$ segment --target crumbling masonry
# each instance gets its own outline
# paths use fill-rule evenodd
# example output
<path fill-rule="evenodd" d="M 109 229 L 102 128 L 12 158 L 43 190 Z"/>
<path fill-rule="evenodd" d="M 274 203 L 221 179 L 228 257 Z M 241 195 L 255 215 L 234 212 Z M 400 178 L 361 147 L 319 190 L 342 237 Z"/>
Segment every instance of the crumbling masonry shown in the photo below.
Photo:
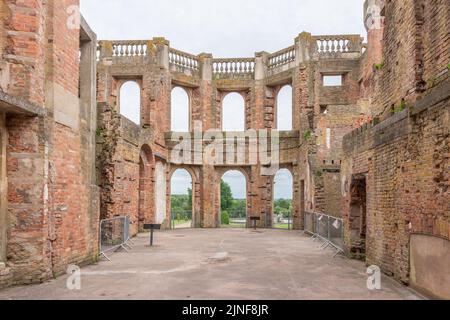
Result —
<path fill-rule="evenodd" d="M 267 173 L 267 163 L 250 161 L 250 152 L 242 159 L 220 163 L 207 163 L 197 158 L 214 141 L 220 141 L 220 133 L 210 134 L 211 130 L 221 128 L 222 100 L 231 92 L 239 93 L 245 102 L 245 130 L 269 130 L 269 136 L 277 134 L 277 94 L 286 84 L 292 87 L 292 130 L 280 132 L 280 167 L 291 171 L 294 182 L 293 216 L 295 229 L 303 230 L 305 210 L 344 218 L 346 255 L 380 266 L 384 272 L 405 283 L 439 297 L 450 298 L 450 224 L 450 3 L 446 0 L 366 1 L 364 9 L 369 41 L 358 35 L 314 36 L 305 32 L 298 35 L 292 46 L 274 53 L 260 52 L 249 58 L 218 59 L 209 54 L 194 55 L 174 49 L 165 38 L 133 41 L 99 41 L 82 18 L 80 27 L 69 27 L 77 0 L 40 0 L 30 1 L 2 0 L 1 4 L 0 57 L 0 286 L 40 282 L 64 272 L 69 264 L 90 263 L 98 259 L 99 220 L 118 216 L 130 215 L 133 236 L 142 230 L 144 223 L 160 223 L 170 228 L 170 180 L 175 169 L 184 168 L 191 174 L 193 183 L 193 226 L 197 228 L 220 228 L 220 180 L 227 170 L 240 170 L 247 179 L 247 215 L 260 217 L 260 227 L 272 227 L 274 174 Z M 180 142 L 171 131 L 171 92 L 174 87 L 182 87 L 189 96 L 190 132 L 177 134 L 191 145 L 201 144 L 180 163 L 172 157 Z M 140 124 L 135 124 L 120 114 L 121 85 L 129 81 L 137 82 L 141 93 Z M 326 86 L 323 81 L 329 76 L 341 76 L 341 86 Z"/>

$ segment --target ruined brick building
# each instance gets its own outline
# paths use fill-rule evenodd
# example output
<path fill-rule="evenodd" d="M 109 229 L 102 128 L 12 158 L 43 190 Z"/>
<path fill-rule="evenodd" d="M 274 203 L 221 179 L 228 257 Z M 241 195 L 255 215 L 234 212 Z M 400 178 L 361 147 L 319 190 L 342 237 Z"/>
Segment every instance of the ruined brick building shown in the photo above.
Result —
<path fill-rule="evenodd" d="M 247 177 L 247 215 L 260 218 L 260 227 L 272 227 L 274 171 L 269 170 L 270 164 L 254 156 L 252 147 L 279 135 L 278 150 L 270 149 L 270 154 L 279 153 L 279 168 L 289 169 L 293 177 L 293 214 L 295 230 L 303 230 L 306 210 L 344 218 L 346 254 L 380 266 L 385 273 L 434 295 L 449 298 L 450 215 L 450 4 L 448 0 L 366 1 L 364 9 L 368 33 L 367 44 L 360 35 L 315 36 L 305 32 L 298 35 L 292 46 L 274 53 L 260 52 L 253 57 L 220 59 L 206 53 L 195 55 L 174 49 L 165 38 L 131 41 L 99 41 L 82 18 L 79 27 L 71 28 L 72 10 L 79 0 L 1 0 L 0 5 L 1 27 L 0 38 L 0 153 L 0 286 L 40 282 L 64 272 L 69 263 L 86 264 L 98 259 L 98 231 L 100 219 L 130 215 L 133 235 L 141 231 L 144 223 L 160 223 L 170 228 L 170 180 L 174 171 L 182 167 L 191 174 L 193 185 L 193 228 L 220 228 L 220 180 L 228 170 L 239 170 Z M 203 161 L 209 145 L 223 142 L 223 102 L 230 93 L 238 93 L 243 99 L 244 156 L 240 157 L 238 149 L 224 160 L 215 151 L 213 163 Z M 189 132 L 172 133 L 171 91 L 181 87 L 188 96 Z M 138 85 L 141 96 L 139 125 L 121 115 L 121 87 L 131 81 Z M 290 130 L 277 131 L 278 93 L 285 87 L 292 89 L 292 125 Z M 174 158 L 180 141 L 193 147 L 189 154 L 183 153 L 183 161 Z M 331 86 L 327 83 L 331 78 L 338 81 Z"/>

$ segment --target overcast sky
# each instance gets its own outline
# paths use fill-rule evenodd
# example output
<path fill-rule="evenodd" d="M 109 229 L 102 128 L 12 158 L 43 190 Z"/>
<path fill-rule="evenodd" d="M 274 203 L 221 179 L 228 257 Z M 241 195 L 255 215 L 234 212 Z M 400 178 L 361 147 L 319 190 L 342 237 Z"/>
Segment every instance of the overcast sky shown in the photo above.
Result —
<path fill-rule="evenodd" d="M 81 10 L 91 27 L 97 34 L 99 39 L 110 40 L 150 39 L 160 35 L 170 41 L 172 47 L 194 54 L 205 52 L 211 53 L 216 57 L 252 57 L 255 52 L 262 51 L 274 52 L 294 44 L 294 38 L 304 30 L 316 35 L 333 34 L 365 34 L 363 22 L 363 0 L 228 0 L 224 1 L 212 0 L 110 0 L 106 1 L 90 0 L 81 0 Z"/>
<path fill-rule="evenodd" d="M 274 52 L 294 44 L 294 38 L 304 30 L 315 35 L 338 34 L 360 34 L 365 37 L 365 30 L 363 22 L 363 0 L 228 0 L 224 1 L 212 0 L 110 0 L 106 1 L 90 0 L 81 0 L 81 9 L 82 13 L 100 40 L 129 40 L 150 39 L 154 37 L 164 37 L 171 42 L 171 47 L 194 54 L 205 52 L 212 53 L 214 57 L 253 57 L 255 52 L 263 51 Z M 237 173 L 226 176 L 226 180 L 231 184 L 235 198 L 245 198 L 245 185 Z M 177 173 L 174 177 L 173 189 L 175 194 L 184 194 L 190 185 L 189 174 Z M 286 198 L 291 196 L 289 175 L 284 173 L 277 184 L 275 198 Z M 130 111 L 129 118 L 139 122 L 139 111 Z M 137 102 L 130 100 L 129 104 L 135 105 L 138 110 Z"/>

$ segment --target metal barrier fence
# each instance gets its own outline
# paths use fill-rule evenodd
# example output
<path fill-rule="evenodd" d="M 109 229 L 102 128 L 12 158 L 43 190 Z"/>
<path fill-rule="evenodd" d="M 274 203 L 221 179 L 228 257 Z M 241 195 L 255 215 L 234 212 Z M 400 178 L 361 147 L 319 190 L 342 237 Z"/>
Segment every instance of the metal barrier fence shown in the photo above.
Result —
<path fill-rule="evenodd" d="M 324 241 L 322 248 L 325 249 L 331 246 L 336 249 L 335 257 L 340 253 L 344 253 L 344 223 L 343 219 L 336 218 L 328 215 L 317 213 L 305 212 L 304 222 L 305 224 L 305 232 L 312 235 L 314 240 L 318 239 Z"/>
<path fill-rule="evenodd" d="M 117 251 L 119 249 L 123 249 L 128 252 L 132 248 L 130 244 L 133 244 L 131 240 L 130 231 L 130 217 L 115 217 L 117 218 L 105 219 L 100 222 L 100 256 L 104 257 L 109 261 L 111 261 L 107 254 L 108 253 Z"/>

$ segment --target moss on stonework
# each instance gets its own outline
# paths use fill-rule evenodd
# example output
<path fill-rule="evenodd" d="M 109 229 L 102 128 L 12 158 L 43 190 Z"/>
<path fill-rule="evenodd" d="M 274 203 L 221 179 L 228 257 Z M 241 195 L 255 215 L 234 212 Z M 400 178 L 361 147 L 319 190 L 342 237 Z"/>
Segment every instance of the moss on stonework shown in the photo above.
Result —
<path fill-rule="evenodd" d="M 312 136 L 312 132 L 310 130 L 306 130 L 308 131 L 305 131 L 304 135 L 304 139 L 307 141 L 311 140 Z"/>
<path fill-rule="evenodd" d="M 384 65 L 385 64 L 383 60 L 381 63 L 374 64 L 375 69 L 377 70 L 381 70 L 384 66 Z"/>
<path fill-rule="evenodd" d="M 403 99 L 400 104 L 396 106 L 395 105 L 392 109 L 392 114 L 397 114 L 403 111 L 407 108 L 406 102 Z"/>

